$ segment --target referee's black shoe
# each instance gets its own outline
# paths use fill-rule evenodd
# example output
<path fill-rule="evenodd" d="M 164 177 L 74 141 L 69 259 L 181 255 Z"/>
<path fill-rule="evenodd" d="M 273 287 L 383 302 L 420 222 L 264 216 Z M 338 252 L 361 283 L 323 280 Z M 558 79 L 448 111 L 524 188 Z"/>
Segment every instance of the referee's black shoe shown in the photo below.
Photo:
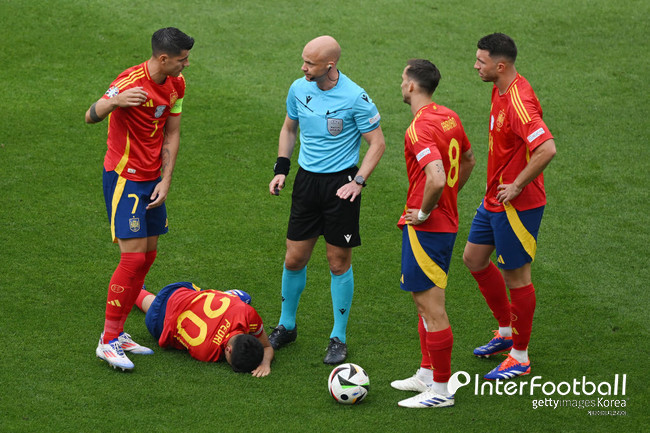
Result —
<path fill-rule="evenodd" d="M 275 327 L 269 336 L 269 340 L 274 350 L 276 350 L 291 342 L 295 341 L 297 336 L 297 326 L 292 330 L 287 330 L 284 325 L 280 325 Z"/>
<path fill-rule="evenodd" d="M 342 363 L 346 359 L 347 355 L 347 347 L 346 343 L 341 342 L 338 337 L 330 338 L 330 342 L 327 349 L 327 353 L 325 357 L 323 363 L 333 365 Z"/>

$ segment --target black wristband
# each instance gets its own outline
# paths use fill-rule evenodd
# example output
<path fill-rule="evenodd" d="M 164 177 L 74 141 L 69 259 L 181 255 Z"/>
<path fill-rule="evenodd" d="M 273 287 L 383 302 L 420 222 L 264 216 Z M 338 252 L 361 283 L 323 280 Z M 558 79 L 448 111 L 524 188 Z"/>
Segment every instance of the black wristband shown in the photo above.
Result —
<path fill-rule="evenodd" d="M 286 176 L 289 173 L 290 169 L 291 162 L 289 158 L 283 157 L 278 157 L 276 162 L 274 166 L 274 173 L 275 175 L 282 174 Z"/>
<path fill-rule="evenodd" d="M 103 121 L 101 120 L 103 119 L 99 117 L 96 112 L 96 103 L 95 103 L 90 107 L 89 114 L 89 115 L 92 121 L 96 123 Z"/>

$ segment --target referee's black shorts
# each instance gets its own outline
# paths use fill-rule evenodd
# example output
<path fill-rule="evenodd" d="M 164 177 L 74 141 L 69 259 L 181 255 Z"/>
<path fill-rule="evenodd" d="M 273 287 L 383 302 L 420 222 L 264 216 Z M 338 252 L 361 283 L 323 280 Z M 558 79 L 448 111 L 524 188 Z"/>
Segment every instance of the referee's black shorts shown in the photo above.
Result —
<path fill-rule="evenodd" d="M 291 212 L 288 226 L 287 239 L 295 241 L 307 240 L 323 235 L 327 243 L 341 247 L 355 247 L 361 245 L 361 241 L 359 233 L 359 221 L 361 196 L 357 196 L 353 202 L 343 200 L 336 196 L 337 190 L 342 186 L 352 181 L 358 170 L 357 166 L 335 173 L 315 173 L 299 168 L 293 185 Z"/>

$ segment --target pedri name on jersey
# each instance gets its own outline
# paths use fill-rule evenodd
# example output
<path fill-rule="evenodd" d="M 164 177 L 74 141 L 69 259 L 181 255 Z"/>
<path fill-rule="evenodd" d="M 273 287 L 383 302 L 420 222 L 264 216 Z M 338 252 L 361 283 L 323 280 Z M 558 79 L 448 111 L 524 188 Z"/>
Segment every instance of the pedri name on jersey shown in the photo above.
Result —
<path fill-rule="evenodd" d="M 224 338 L 229 334 L 228 332 L 231 326 L 231 322 L 229 320 L 225 319 L 224 318 L 225 323 L 220 326 L 216 333 L 214 338 L 213 339 L 213 343 L 217 345 L 220 345 Z"/>

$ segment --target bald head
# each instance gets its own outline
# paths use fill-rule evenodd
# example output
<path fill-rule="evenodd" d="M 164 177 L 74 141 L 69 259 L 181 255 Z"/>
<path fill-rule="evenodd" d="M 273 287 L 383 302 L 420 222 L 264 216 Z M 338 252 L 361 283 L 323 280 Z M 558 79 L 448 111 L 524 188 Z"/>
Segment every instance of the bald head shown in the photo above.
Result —
<path fill-rule="evenodd" d="M 305 56 L 313 59 L 318 62 L 330 62 L 337 63 L 341 54 L 341 48 L 337 41 L 333 37 L 326 35 L 320 36 L 312 40 L 305 45 L 303 52 L 303 57 Z"/>

